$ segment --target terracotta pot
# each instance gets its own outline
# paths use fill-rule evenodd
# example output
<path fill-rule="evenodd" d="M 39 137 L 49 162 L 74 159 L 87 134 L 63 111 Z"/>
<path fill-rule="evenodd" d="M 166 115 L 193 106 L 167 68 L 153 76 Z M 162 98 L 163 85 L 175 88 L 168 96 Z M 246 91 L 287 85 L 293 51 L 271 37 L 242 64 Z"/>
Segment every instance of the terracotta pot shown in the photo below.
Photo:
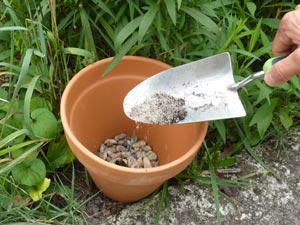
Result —
<path fill-rule="evenodd" d="M 157 189 L 163 182 L 176 175 L 186 168 L 193 159 L 202 143 L 207 131 L 208 126 L 207 122 L 165 126 L 143 124 L 139 126 L 133 121 L 127 118 L 122 110 L 123 99 L 130 89 L 146 78 L 165 69 L 170 68 L 167 64 L 151 59 L 141 57 L 129 56 L 125 56 L 121 61 L 107 76 L 103 77 L 102 74 L 104 70 L 113 58 L 104 59 L 88 66 L 79 72 L 69 83 L 64 92 L 61 103 L 61 119 L 68 142 L 73 152 L 77 158 L 87 169 L 94 182 L 104 194 L 112 199 L 119 201 L 128 202 L 139 200 L 147 196 Z M 133 169 L 112 164 L 101 159 L 95 155 L 100 145 L 105 139 L 113 137 L 120 133 L 125 133 L 128 135 L 135 135 L 140 139 L 146 140 L 152 147 L 158 156 L 160 166 L 147 169 Z"/>

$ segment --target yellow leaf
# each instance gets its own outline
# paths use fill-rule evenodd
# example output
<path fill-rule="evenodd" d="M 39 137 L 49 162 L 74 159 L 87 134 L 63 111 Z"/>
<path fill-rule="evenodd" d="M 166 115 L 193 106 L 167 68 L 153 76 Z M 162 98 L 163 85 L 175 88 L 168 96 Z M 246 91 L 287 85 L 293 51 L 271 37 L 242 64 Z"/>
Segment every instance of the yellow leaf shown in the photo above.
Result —
<path fill-rule="evenodd" d="M 31 197 L 33 201 L 37 201 L 41 199 L 42 197 L 42 193 L 47 190 L 47 189 L 50 185 L 51 180 L 47 178 L 45 178 L 43 182 L 41 184 L 33 186 L 30 187 L 29 194 Z"/>

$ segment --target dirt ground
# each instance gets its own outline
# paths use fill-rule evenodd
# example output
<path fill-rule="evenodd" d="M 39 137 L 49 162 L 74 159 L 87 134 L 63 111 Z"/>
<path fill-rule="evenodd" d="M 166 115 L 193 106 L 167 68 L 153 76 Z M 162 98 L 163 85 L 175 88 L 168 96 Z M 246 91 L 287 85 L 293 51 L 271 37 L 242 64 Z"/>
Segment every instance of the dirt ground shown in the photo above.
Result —
<path fill-rule="evenodd" d="M 221 219 L 223 225 L 293 225 L 300 224 L 300 131 L 293 131 L 285 138 L 284 138 L 286 149 L 282 150 L 278 140 L 272 140 L 254 149 L 256 154 L 260 156 L 264 161 L 281 178 L 278 179 L 270 173 L 266 173 L 263 167 L 254 160 L 245 150 L 240 156 L 240 163 L 234 168 L 240 170 L 244 174 L 257 174 L 246 180 L 246 181 L 257 185 L 237 190 L 235 190 L 235 197 L 227 197 L 221 194 Z M 189 225 L 198 224 L 202 224 L 206 225 L 217 224 L 215 207 L 211 189 L 207 186 L 187 180 L 184 185 L 172 184 L 168 187 L 168 191 L 170 199 L 170 204 L 162 210 L 158 224 L 169 224 L 174 225 L 185 224 Z M 159 194 L 153 195 L 143 200 L 133 203 L 121 203 L 111 200 L 104 196 L 100 193 L 86 204 L 84 210 L 89 215 L 86 219 L 88 224 L 105 224 L 126 225 L 139 224 L 143 225 L 154 224 L 157 214 L 157 210 L 159 203 Z M 86 187 L 86 177 L 83 170 L 79 170 L 77 175 L 78 181 L 76 186 L 78 198 L 85 199 L 93 193 L 97 193 L 98 191 L 91 182 L 91 187 Z"/>

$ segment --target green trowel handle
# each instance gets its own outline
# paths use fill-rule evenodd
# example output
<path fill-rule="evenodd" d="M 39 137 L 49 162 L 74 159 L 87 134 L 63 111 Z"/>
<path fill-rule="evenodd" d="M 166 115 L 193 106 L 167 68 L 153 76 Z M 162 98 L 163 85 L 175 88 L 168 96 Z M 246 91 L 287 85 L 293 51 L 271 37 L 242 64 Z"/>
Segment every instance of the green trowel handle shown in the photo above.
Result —
<path fill-rule="evenodd" d="M 273 65 L 279 61 L 283 59 L 288 56 L 282 56 L 278 57 L 275 57 L 271 58 L 264 63 L 263 70 L 255 73 L 247 77 L 243 80 L 237 83 L 229 85 L 228 88 L 233 91 L 236 91 L 241 88 L 245 86 L 255 80 L 261 77 L 262 77 L 268 72 L 272 65 Z"/>
<path fill-rule="evenodd" d="M 264 63 L 263 68 L 264 72 L 266 73 L 270 70 L 271 66 L 278 62 L 279 61 L 287 57 L 288 56 L 280 56 L 278 57 L 274 57 L 269 59 Z"/>

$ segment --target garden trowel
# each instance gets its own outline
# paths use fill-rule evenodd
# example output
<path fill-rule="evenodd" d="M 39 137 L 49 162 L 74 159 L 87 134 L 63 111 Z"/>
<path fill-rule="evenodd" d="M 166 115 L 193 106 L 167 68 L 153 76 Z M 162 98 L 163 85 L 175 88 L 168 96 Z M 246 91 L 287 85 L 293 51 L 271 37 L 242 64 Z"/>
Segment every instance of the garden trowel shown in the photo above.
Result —
<path fill-rule="evenodd" d="M 140 83 L 130 91 L 124 99 L 123 108 L 125 113 L 129 118 L 138 122 L 154 124 L 179 124 L 224 119 L 228 118 L 243 117 L 246 113 L 238 94 L 237 90 L 252 81 L 264 75 L 264 71 L 257 72 L 238 83 L 235 83 L 232 68 L 230 54 L 226 52 L 209 57 L 166 70 L 154 75 Z M 155 103 L 156 99 L 152 96 L 160 96 L 160 102 Z M 178 114 L 177 116 L 171 115 L 175 118 L 168 118 L 169 114 Z M 269 60 L 265 64 L 264 69 L 270 64 Z M 167 97 L 161 101 L 161 96 Z M 168 103 L 172 105 L 167 107 Z"/>

